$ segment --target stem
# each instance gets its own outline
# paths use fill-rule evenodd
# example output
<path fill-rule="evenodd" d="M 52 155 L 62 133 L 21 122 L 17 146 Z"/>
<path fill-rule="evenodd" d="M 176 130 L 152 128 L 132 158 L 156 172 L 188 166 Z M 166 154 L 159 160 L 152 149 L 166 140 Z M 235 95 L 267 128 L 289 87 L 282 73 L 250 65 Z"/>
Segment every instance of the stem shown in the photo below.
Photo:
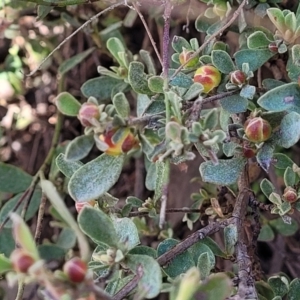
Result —
<path fill-rule="evenodd" d="M 154 50 L 161 65 L 162 67 L 163 65 L 163 61 L 158 50 L 156 46 L 156 44 L 154 40 L 150 30 L 143 16 L 135 2 L 132 2 L 132 4 L 134 8 L 139 16 L 142 22 L 147 33 Z"/>
<path fill-rule="evenodd" d="M 88 4 L 92 4 L 90 3 L 101 1 L 99 0 L 19 0 L 19 1 L 36 3 L 38 5 L 48 6 L 59 7 L 63 7 L 71 5 Z"/>
<path fill-rule="evenodd" d="M 67 37 L 56 47 L 47 55 L 35 69 L 26 75 L 27 76 L 31 76 L 35 74 L 38 70 L 40 70 L 43 65 L 53 54 L 55 52 L 61 48 L 65 43 L 73 37 L 80 31 L 86 27 L 100 16 L 105 13 L 119 6 L 123 5 L 123 3 L 119 3 L 110 6 L 102 11 L 98 13 L 92 17 L 82 25 L 75 30 L 72 34 Z"/>
<path fill-rule="evenodd" d="M 246 4 L 248 0 L 243 0 L 242 2 L 232 16 L 224 26 L 223 26 L 217 31 L 209 37 L 185 63 L 181 65 L 171 77 L 171 80 L 176 77 L 177 74 L 193 59 L 199 55 L 202 50 L 213 40 L 226 29 L 235 21 L 242 10 L 243 8 Z"/>

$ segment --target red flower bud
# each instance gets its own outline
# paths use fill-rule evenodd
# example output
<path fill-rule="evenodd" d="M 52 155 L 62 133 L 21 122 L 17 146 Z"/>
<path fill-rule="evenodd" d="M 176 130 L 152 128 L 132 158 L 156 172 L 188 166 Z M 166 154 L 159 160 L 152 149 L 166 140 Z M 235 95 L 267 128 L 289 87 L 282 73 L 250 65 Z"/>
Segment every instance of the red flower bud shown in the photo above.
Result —
<path fill-rule="evenodd" d="M 16 272 L 21 273 L 27 273 L 28 269 L 35 263 L 35 259 L 28 253 L 23 249 L 21 248 L 17 248 L 11 253 L 10 257 L 11 263 L 12 261 L 13 268 Z"/>
<path fill-rule="evenodd" d="M 231 83 L 240 86 L 238 85 L 242 85 L 246 83 L 246 74 L 243 72 L 239 70 L 237 70 L 230 73 L 230 79 Z"/>
<path fill-rule="evenodd" d="M 244 144 L 243 147 L 243 153 L 244 157 L 249 158 L 251 158 L 255 156 L 256 155 L 257 149 L 249 146 L 249 145 Z"/>
<path fill-rule="evenodd" d="M 181 52 L 179 56 L 179 60 L 181 64 L 182 65 L 186 63 L 192 56 L 195 52 L 190 50 L 188 50 L 184 48 L 182 52 Z M 188 62 L 185 66 L 186 67 L 193 67 L 198 63 L 199 59 L 198 55 Z"/>
<path fill-rule="evenodd" d="M 104 134 L 100 135 L 99 139 L 104 142 L 108 145 L 108 149 L 104 152 L 110 155 L 119 155 L 127 152 L 138 145 L 138 141 L 137 140 L 131 131 L 130 128 L 122 128 L 120 129 L 113 129 L 109 131 Z M 117 132 L 118 130 L 122 130 L 119 138 L 117 142 L 115 143 L 114 144 L 113 137 Z"/>
<path fill-rule="evenodd" d="M 203 92 L 206 93 L 210 92 L 211 90 L 219 85 L 221 81 L 221 74 L 215 67 L 208 65 L 200 67 L 196 71 L 194 77 L 194 82 L 197 82 L 202 84 L 204 89 Z"/>
<path fill-rule="evenodd" d="M 268 46 L 269 50 L 275 53 L 279 52 L 278 51 L 278 47 L 275 42 L 271 42 Z"/>
<path fill-rule="evenodd" d="M 288 202 L 292 203 L 296 201 L 297 201 L 298 196 L 296 190 L 294 188 L 290 187 L 286 187 L 284 191 L 283 198 Z"/>
<path fill-rule="evenodd" d="M 246 121 L 244 127 L 247 138 L 251 141 L 257 143 L 263 142 L 269 139 L 271 135 L 272 131 L 272 130 L 271 126 L 268 121 L 265 120 L 260 117 L 256 117 Z"/>
<path fill-rule="evenodd" d="M 94 119 L 98 120 L 100 117 L 99 107 L 95 104 L 94 103 L 86 102 L 87 103 L 83 103 L 80 109 L 78 114 L 78 118 L 83 126 L 88 127 L 93 125 L 93 124 L 92 120 Z"/>
<path fill-rule="evenodd" d="M 75 203 L 75 207 L 77 212 L 80 213 L 81 210 L 86 206 L 91 207 L 95 207 L 93 206 L 97 203 L 96 202 L 95 200 L 90 200 L 92 201 L 84 202 L 77 202 Z"/>
<path fill-rule="evenodd" d="M 63 271 L 71 282 L 77 283 L 81 283 L 85 278 L 87 270 L 87 264 L 79 258 L 77 257 L 75 257 L 65 263 L 63 269 Z"/>

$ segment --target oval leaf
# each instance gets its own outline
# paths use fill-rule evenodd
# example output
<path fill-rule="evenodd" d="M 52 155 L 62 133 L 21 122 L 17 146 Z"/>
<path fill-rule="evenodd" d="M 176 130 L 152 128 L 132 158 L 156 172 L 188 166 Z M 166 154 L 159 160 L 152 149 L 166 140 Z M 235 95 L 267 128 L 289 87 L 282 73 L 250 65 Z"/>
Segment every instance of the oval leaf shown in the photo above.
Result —
<path fill-rule="evenodd" d="M 126 265 L 135 273 L 139 272 L 140 267 L 141 269 L 142 276 L 139 282 L 139 288 L 141 289 L 140 293 L 144 295 L 148 299 L 156 297 L 159 293 L 161 288 L 162 280 L 162 276 L 161 272 L 160 267 L 156 260 L 149 256 L 145 255 L 128 255 L 127 258 Z"/>
<path fill-rule="evenodd" d="M 56 105 L 59 111 L 63 114 L 67 116 L 77 116 L 81 106 L 80 102 L 74 97 L 70 93 L 66 92 L 62 92 L 56 97 L 55 102 L 56 100 Z"/>
<path fill-rule="evenodd" d="M 78 220 L 79 226 L 83 232 L 87 235 L 94 241 L 97 243 L 107 244 L 108 246 L 117 247 L 118 243 L 118 237 L 114 225 L 112 221 L 105 213 L 98 209 L 95 209 L 91 207 L 84 207 L 84 208 L 79 215 Z"/>
<path fill-rule="evenodd" d="M 32 176 L 31 176 L 20 169 L 12 165 L 7 164 L 0 162 L 0 191 L 2 192 L 15 194 L 26 190 L 29 186 L 32 180 Z"/>
<path fill-rule="evenodd" d="M 220 50 L 214 50 L 211 55 L 212 58 L 212 62 L 217 69 L 221 72 L 225 74 L 229 74 L 230 73 L 236 69 L 234 64 L 230 56 L 226 51 Z"/>
<path fill-rule="evenodd" d="M 86 202 L 95 199 L 99 197 L 109 190 L 117 181 L 120 175 L 124 161 L 124 155 L 116 156 L 111 156 L 106 154 L 102 154 L 102 155 L 88 163 L 84 165 L 75 172 L 71 178 L 68 186 L 69 192 L 71 196 L 75 201 L 82 202 Z"/>
<path fill-rule="evenodd" d="M 65 159 L 71 161 L 78 161 L 86 157 L 91 150 L 94 144 L 94 136 L 83 135 L 78 137 L 77 137 L 68 144 L 66 151 Z"/>
<path fill-rule="evenodd" d="M 246 162 L 245 158 L 234 158 L 226 160 L 219 160 L 217 165 L 211 161 L 203 162 L 200 166 L 200 173 L 204 182 L 209 182 L 214 183 L 220 185 L 229 185 L 234 183 L 237 181 L 238 177 L 242 171 Z"/>
<path fill-rule="evenodd" d="M 295 112 L 292 112 L 283 117 L 280 127 L 280 131 L 278 135 L 279 137 L 278 142 L 277 140 L 278 145 L 279 145 L 285 148 L 289 148 L 295 144 L 297 143 L 300 138 L 300 114 L 299 114 Z"/>

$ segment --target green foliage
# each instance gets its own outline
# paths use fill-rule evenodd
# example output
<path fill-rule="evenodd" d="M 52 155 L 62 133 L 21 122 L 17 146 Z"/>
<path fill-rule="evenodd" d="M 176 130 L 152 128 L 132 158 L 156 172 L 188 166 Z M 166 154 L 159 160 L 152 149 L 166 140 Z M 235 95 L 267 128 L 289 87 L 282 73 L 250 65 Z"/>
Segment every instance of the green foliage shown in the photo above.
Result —
<path fill-rule="evenodd" d="M 169 5 L 179 6 L 186 1 L 173 0 L 163 6 L 164 14 L 151 2 L 145 11 L 143 1 L 127 5 L 128 12 L 124 19 L 110 9 L 122 4 L 116 3 L 106 11 L 106 1 L 98 7 L 108 13 L 99 20 L 93 19 L 85 32 L 96 46 L 74 54 L 59 65 L 59 91 L 55 101 L 58 111 L 69 117 L 78 117 L 82 126 L 72 130 L 83 133 L 55 149 L 58 140 L 59 122 L 55 130 L 53 145 L 39 174 L 34 177 L 9 164 L 0 163 L 0 223 L 11 217 L 0 234 L 0 252 L 9 257 L 16 243 L 34 256 L 35 266 L 22 274 L 26 280 L 40 282 L 45 293 L 54 291 L 62 298 L 102 298 L 102 292 L 113 296 L 128 289 L 125 299 L 152 299 L 165 292 L 171 300 L 190 300 L 194 299 L 223 300 L 229 297 L 242 298 L 241 293 L 248 292 L 250 298 L 263 300 L 298 299 L 300 291 L 299 278 L 288 279 L 283 274 L 273 275 L 266 281 L 254 282 L 252 254 L 256 249 L 256 240 L 271 243 L 279 234 L 289 239 L 300 230 L 294 212 L 300 211 L 300 168 L 291 150 L 300 140 L 299 78 L 300 72 L 300 7 L 287 9 L 280 0 L 259 0 L 243 1 L 221 0 L 200 0 L 207 6 L 195 22 L 196 30 L 203 33 L 201 37 L 188 40 L 180 35 L 174 36 L 169 46 L 169 32 L 174 32 L 178 22 L 168 16 Z M 50 213 L 54 220 L 51 225 L 61 227 L 52 238 L 37 247 L 28 227 L 20 217 L 29 200 L 24 221 L 32 219 L 37 212 L 43 194 L 51 201 Z M 0 68 L 0 82 L 10 82 L 16 96 L 22 92 L 20 69 L 25 65 L 31 70 L 32 66 L 18 56 L 25 51 L 28 58 L 40 51 L 28 51 L 28 44 L 10 48 L 10 54 Z M 101 66 L 95 66 L 100 76 L 86 80 L 81 87 L 82 99 L 72 88 L 62 92 L 63 83 L 69 84 L 70 71 L 96 50 L 100 55 Z M 39 5 L 38 16 L 41 20 L 51 13 L 52 6 L 66 6 L 63 12 L 59 9 L 53 13 L 76 28 L 86 16 L 68 5 L 89 2 L 82 0 L 50 1 L 29 0 Z M 88 264 L 89 271 L 79 284 L 70 281 L 66 271 L 56 270 L 55 274 L 40 259 L 50 262 L 67 259 L 78 246 L 82 262 Z M 128 28 L 135 25 L 135 19 L 147 13 L 150 32 L 155 27 L 158 32 L 148 38 L 154 49 L 158 38 L 162 53 L 156 49 L 142 50 L 128 35 Z M 185 195 L 174 208 L 170 196 L 177 197 L 173 190 L 172 179 L 177 175 L 178 189 L 192 190 L 191 186 L 184 187 L 180 180 L 196 176 L 193 167 L 200 171 L 194 181 L 200 191 L 191 195 L 192 205 L 187 200 Z M 199 225 L 199 231 L 188 234 L 176 232 L 169 221 L 169 213 L 181 213 L 190 230 Z M 12 271 L 8 276 L 18 277 L 9 258 L 0 255 L 0 274 Z M 270 124 L 267 134 L 259 127 L 250 132 L 248 125 L 253 118 L 262 119 Z M 255 26 L 258 17 L 276 26 L 277 31 Z M 72 197 L 79 215 L 76 222 L 70 211 L 75 208 L 67 206 L 67 195 Z M 225 259 L 232 264 L 228 274 L 217 272 Z M 95 285 L 91 275 L 103 281 L 104 291 Z M 34 188 L 34 192 L 28 201 L 25 196 L 30 186 Z M 220 230 L 222 234 L 222 243 L 218 236 L 208 237 Z M 8 141 L 0 135 L 0 148 Z M 15 210 L 16 203 L 22 198 L 26 200 Z M 52 24 L 47 20 L 43 25 L 52 30 Z M 37 277 L 38 271 L 46 278 L 42 281 Z M 39 76 L 31 81 L 35 89 L 35 80 L 41 80 Z M 55 278 L 61 290 L 52 284 Z M 180 175 L 174 172 L 175 168 L 183 171 Z M 36 186 L 39 179 L 43 192 Z M 257 166 L 264 170 L 258 176 Z M 52 160 L 50 175 L 47 169 Z M 206 86 L 216 83 L 210 90 Z M 86 115 L 81 116 L 84 106 Z M 188 27 L 184 36 L 189 36 Z M 5 28 L 4 37 L 9 35 Z"/>

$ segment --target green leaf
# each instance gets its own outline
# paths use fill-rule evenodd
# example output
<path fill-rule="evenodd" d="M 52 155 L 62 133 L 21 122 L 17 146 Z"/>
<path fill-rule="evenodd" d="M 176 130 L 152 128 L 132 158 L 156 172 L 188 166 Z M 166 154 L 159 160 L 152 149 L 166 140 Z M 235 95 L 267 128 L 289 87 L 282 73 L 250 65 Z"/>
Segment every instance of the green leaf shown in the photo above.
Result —
<path fill-rule="evenodd" d="M 124 93 L 117 93 L 113 98 L 113 103 L 118 114 L 123 118 L 128 118 L 130 114 L 130 106 L 128 101 Z"/>
<path fill-rule="evenodd" d="M 148 81 L 145 73 L 144 72 L 144 66 L 142 63 L 138 62 L 131 62 L 129 66 L 128 75 L 128 79 L 130 84 L 135 92 L 142 94 L 152 95 L 154 93 L 149 89 L 148 85 Z"/>
<path fill-rule="evenodd" d="M 236 243 L 237 243 L 238 239 L 237 228 L 235 225 L 231 224 L 224 228 L 224 238 L 225 250 L 228 255 L 233 255 Z"/>
<path fill-rule="evenodd" d="M 80 213 L 78 217 L 78 222 L 79 226 L 83 232 L 91 238 L 94 242 L 98 243 L 105 244 L 112 247 L 118 247 L 118 236 L 113 223 L 111 219 L 103 212 L 101 210 L 90 207 L 84 207 Z"/>
<path fill-rule="evenodd" d="M 93 47 L 89 49 L 76 55 L 65 61 L 59 66 L 58 71 L 62 76 L 64 74 L 73 68 L 80 63 L 95 50 L 95 47 Z"/>
<path fill-rule="evenodd" d="M 61 153 L 57 156 L 56 161 L 57 166 L 62 173 L 68 178 L 71 178 L 72 175 L 84 164 L 78 161 L 67 161 L 65 155 L 66 154 Z"/>
<path fill-rule="evenodd" d="M 174 258 L 163 270 L 169 277 L 174 278 L 183 273 L 186 273 L 188 269 L 196 265 L 195 264 L 192 254 L 188 251 L 184 251 L 184 252 Z M 169 238 L 163 241 L 158 245 L 157 252 L 158 257 L 160 256 L 171 249 L 180 242 L 176 240 L 171 238 Z M 198 258 L 197 256 L 197 260 L 198 262 Z"/>
<path fill-rule="evenodd" d="M 273 142 L 265 142 L 261 148 L 259 150 L 256 157 L 259 164 L 267 173 L 272 161 L 273 156 L 274 148 Z"/>
<path fill-rule="evenodd" d="M 242 66 L 244 62 L 249 64 L 249 71 L 255 71 L 259 68 L 265 63 L 272 57 L 276 54 L 267 49 L 244 49 L 239 51 L 234 54 L 235 61 L 238 68 L 238 69 L 242 70 Z M 252 58 L 255 57 L 255 59 Z"/>
<path fill-rule="evenodd" d="M 219 20 L 218 16 L 212 19 L 213 18 L 208 18 L 203 14 L 202 14 L 198 16 L 195 22 L 195 27 L 198 32 L 207 32 L 207 31 L 211 25 L 215 23 L 215 22 Z"/>
<path fill-rule="evenodd" d="M 76 242 L 76 235 L 72 228 L 64 227 L 60 233 L 56 242 L 57 246 L 58 246 L 66 250 L 72 249 L 75 246 Z"/>
<path fill-rule="evenodd" d="M 280 9 L 276 8 L 269 8 L 267 11 L 268 17 L 269 17 L 271 21 L 281 33 L 285 33 L 286 30 L 284 17 L 283 13 Z"/>
<path fill-rule="evenodd" d="M 296 175 L 294 171 L 293 171 L 291 167 L 287 167 L 285 170 L 284 175 L 284 182 L 286 186 L 294 186 L 296 182 Z"/>
<path fill-rule="evenodd" d="M 227 258 L 226 254 L 222 251 L 219 245 L 212 239 L 208 237 L 205 238 L 201 240 L 201 243 L 204 244 L 209 247 L 215 256 L 224 257 L 222 258 Z"/>
<path fill-rule="evenodd" d="M 289 286 L 287 278 L 283 276 L 273 276 L 268 279 L 268 282 L 275 294 L 275 295 L 284 297 L 282 296 L 286 295 L 289 289 Z"/>
<path fill-rule="evenodd" d="M 180 72 L 171 80 L 170 81 L 170 85 L 175 86 L 177 86 L 183 88 L 190 88 L 190 87 L 193 83 L 193 81 L 190 76 L 187 75 L 182 72 Z M 169 69 L 168 74 L 169 79 L 175 73 L 176 69 Z"/>
<path fill-rule="evenodd" d="M 161 76 L 153 76 L 148 79 L 148 85 L 151 91 L 155 93 L 163 93 L 164 80 L 163 79 Z"/>
<path fill-rule="evenodd" d="M 66 92 L 63 92 L 58 95 L 57 96 L 55 100 L 56 101 L 56 105 L 59 111 L 63 114 L 67 116 L 77 116 L 81 106 L 80 102 L 74 97 L 70 93 Z"/>
<path fill-rule="evenodd" d="M 233 159 L 224 160 L 220 159 L 217 165 L 212 162 L 213 161 L 209 161 L 203 162 L 200 166 L 200 173 L 204 182 L 208 182 L 217 184 L 222 185 L 229 185 L 234 183 L 237 181 L 238 177 L 242 171 L 246 162 L 245 158 L 231 158 Z"/>
<path fill-rule="evenodd" d="M 41 185 L 43 192 L 47 197 L 50 201 L 54 208 L 68 225 L 73 229 L 76 235 L 78 241 L 78 245 L 80 252 L 81 258 L 86 261 L 90 258 L 89 247 L 88 243 L 85 237 L 82 232 L 79 228 L 77 223 L 74 219 L 68 208 L 66 206 L 64 202 L 53 183 L 51 181 L 42 179 L 41 181 Z"/>
<path fill-rule="evenodd" d="M 256 87 L 248 84 L 244 86 L 243 86 L 240 92 L 240 96 L 245 98 L 248 99 L 253 99 L 254 96 L 256 92 Z"/>
<path fill-rule="evenodd" d="M 134 276 L 132 275 L 130 275 L 122 278 L 118 278 L 115 280 L 109 281 L 105 289 L 106 292 L 112 296 L 114 295 L 133 279 Z"/>
<path fill-rule="evenodd" d="M 212 268 L 211 263 L 208 252 L 205 252 L 201 254 L 198 259 L 197 266 L 198 267 L 200 271 L 201 279 L 203 280 L 208 277 Z"/>
<path fill-rule="evenodd" d="M 299 114 L 295 112 L 292 112 L 283 117 L 280 127 L 280 132 L 279 130 L 278 137 L 277 144 L 285 148 L 289 148 L 295 144 L 297 143 L 300 138 L 300 114 Z"/>
<path fill-rule="evenodd" d="M 273 185 L 268 179 L 265 178 L 261 181 L 260 186 L 260 187 L 262 191 L 267 198 L 269 198 L 270 194 L 276 191 L 275 187 Z"/>
<path fill-rule="evenodd" d="M 260 106 L 265 109 L 271 111 L 294 111 L 300 113 L 300 89 L 298 83 L 293 82 L 291 83 L 285 84 L 277 87 L 267 92 L 262 96 L 257 101 Z"/>
<path fill-rule="evenodd" d="M 41 258 L 47 262 L 61 260 L 65 257 L 66 253 L 66 249 L 54 244 L 44 244 L 38 246 L 38 251 Z"/>
<path fill-rule="evenodd" d="M 282 153 L 274 153 L 273 156 L 273 164 L 275 168 L 281 169 L 285 170 L 288 167 L 292 167 L 294 163 L 288 156 Z"/>
<path fill-rule="evenodd" d="M 26 251 L 31 254 L 31 255 L 35 260 L 39 260 L 39 255 L 37 249 L 34 239 L 29 228 L 22 218 L 18 214 L 14 213 L 9 214 L 13 224 L 12 226 L 13 228 L 13 233 L 16 243 L 17 244 Z"/>
<path fill-rule="evenodd" d="M 157 251 L 154 249 L 150 247 L 142 245 L 135 247 L 128 252 L 129 254 L 133 254 L 146 255 L 154 258 L 155 260 L 157 257 Z"/>
<path fill-rule="evenodd" d="M 71 141 L 68 145 L 66 149 L 65 159 L 68 161 L 78 161 L 86 157 L 91 150 L 94 144 L 94 137 L 90 135 L 83 135 L 78 137 L 77 137 Z"/>
<path fill-rule="evenodd" d="M 11 261 L 8 258 L 4 257 L 1 253 L 0 256 L 0 274 L 7 273 L 5 272 L 13 270 L 13 266 Z"/>
<path fill-rule="evenodd" d="M 154 199 L 156 200 L 160 199 L 163 193 L 163 190 L 167 183 L 169 179 L 170 165 L 168 162 L 162 162 L 158 161 L 155 163 L 156 167 L 156 173 L 155 192 Z"/>
<path fill-rule="evenodd" d="M 249 49 L 256 49 L 265 48 L 269 45 L 271 41 L 270 41 L 265 33 L 261 31 L 255 31 L 257 32 L 253 32 L 248 38 L 247 41 L 247 45 Z"/>
<path fill-rule="evenodd" d="M 141 207 L 143 205 L 144 201 L 142 201 L 142 200 L 138 198 L 133 196 L 130 196 L 126 198 L 126 202 L 127 204 L 131 204 L 133 208 L 134 207 Z"/>
<path fill-rule="evenodd" d="M 299 44 L 297 44 L 295 45 L 291 48 L 292 61 L 293 63 L 294 64 L 299 67 L 300 67 L 300 46 Z"/>
<path fill-rule="evenodd" d="M 102 154 L 102 155 L 88 163 L 79 168 L 72 176 L 69 182 L 68 188 L 70 195 L 75 201 L 82 202 L 90 201 L 99 197 L 109 190 L 117 181 L 121 173 L 124 161 L 125 155 L 115 156 L 111 156 L 106 154 Z"/>
<path fill-rule="evenodd" d="M 267 224 L 263 225 L 261 229 L 258 237 L 258 241 L 262 241 L 269 242 L 273 240 L 275 236 L 274 232 L 271 227 Z"/>
<path fill-rule="evenodd" d="M 228 112 L 232 114 L 237 113 L 245 112 L 247 109 L 248 104 L 248 100 L 246 98 L 242 97 L 239 95 L 231 95 L 220 100 L 221 107 Z"/>
<path fill-rule="evenodd" d="M 213 65 L 218 69 L 221 73 L 228 74 L 234 71 L 236 68 L 230 56 L 226 51 L 220 50 L 213 50 L 211 56 Z"/>
<path fill-rule="evenodd" d="M 140 243 L 138 231 L 135 225 L 131 219 L 127 218 L 115 218 L 114 220 L 113 218 L 113 223 L 118 236 L 119 242 L 125 245 L 126 250 L 130 250 L 132 249 Z"/>
<path fill-rule="evenodd" d="M 270 226 L 274 228 L 278 232 L 284 236 L 290 236 L 294 235 L 297 231 L 299 227 L 297 222 L 293 219 L 292 218 L 291 224 L 285 224 L 281 217 L 277 219 L 271 220 L 269 222 Z"/>
<path fill-rule="evenodd" d="M 36 188 L 30 200 L 29 205 L 26 211 L 24 219 L 27 221 L 31 219 L 36 213 L 38 211 L 42 195 L 41 188 Z M 22 193 L 15 196 L 5 203 L 1 209 L 0 214 L 0 223 L 1 225 L 4 221 L 9 215 L 11 213 L 18 202 L 23 195 L 23 193 Z M 21 215 L 22 211 L 24 208 L 25 203 L 23 201 L 15 212 L 20 215 Z M 10 219 L 5 225 L 4 227 L 7 228 L 12 228 L 12 223 Z"/>
<path fill-rule="evenodd" d="M 128 85 L 123 82 L 125 81 L 114 78 L 106 76 L 99 76 L 101 77 L 94 78 L 86 81 L 81 87 L 81 91 L 82 93 L 86 98 L 93 97 L 97 98 L 99 104 L 103 103 L 103 101 L 109 99 L 113 97 L 115 91 L 121 92 L 125 90 Z"/>
<path fill-rule="evenodd" d="M 172 43 L 172 47 L 176 52 L 180 54 L 183 50 L 184 48 L 188 50 L 193 50 L 189 42 L 184 38 L 180 36 L 176 36 L 176 34 L 173 38 Z"/>
<path fill-rule="evenodd" d="M 291 80 L 292 81 L 297 83 L 300 75 L 300 72 L 299 59 L 294 59 L 292 50 L 290 50 L 289 53 L 288 62 L 287 60 L 286 70 L 288 71 L 288 75 Z M 298 53 L 294 53 L 294 55 L 298 55 Z M 286 44 L 282 44 L 281 46 L 285 45 Z M 294 51 L 297 52 L 299 51 Z M 279 51 L 279 48 L 278 49 Z"/>
<path fill-rule="evenodd" d="M 9 257 L 11 253 L 15 248 L 16 247 L 12 232 L 11 228 L 3 228 L 0 235 L 0 253 L 6 255 L 4 256 Z"/>
<path fill-rule="evenodd" d="M 122 42 L 117 38 L 113 37 L 108 39 L 106 44 L 107 48 L 114 57 L 118 62 L 120 66 L 127 67 L 126 65 L 120 56 L 120 53 L 122 53 L 126 52 L 126 50 Z"/>
<path fill-rule="evenodd" d="M 145 64 L 147 68 L 148 74 L 156 75 L 157 72 L 156 71 L 155 64 L 153 59 L 149 52 L 142 49 L 142 50 L 139 51 L 141 58 Z"/>
<path fill-rule="evenodd" d="M 197 294 L 201 295 L 200 297 L 204 298 L 206 300 L 223 300 L 230 296 L 232 292 L 232 284 L 230 278 L 224 273 L 216 273 L 218 274 L 213 274 L 209 276 L 209 277 L 200 287 Z"/>
<path fill-rule="evenodd" d="M 29 186 L 32 180 L 32 176 L 31 176 L 20 169 L 12 165 L 7 164 L 0 162 L 0 191 L 2 192 L 15 194 L 26 190 Z"/>
<path fill-rule="evenodd" d="M 282 81 L 270 78 L 267 78 L 262 81 L 262 83 L 263 87 L 268 90 L 270 90 L 282 85 L 285 85 L 286 83 Z"/>
<path fill-rule="evenodd" d="M 145 298 L 150 299 L 156 297 L 160 292 L 161 287 L 162 283 L 162 276 L 161 272 L 160 267 L 156 260 L 149 256 L 145 255 L 139 255 L 135 254 L 133 255 L 127 255 L 126 264 L 127 266 L 132 272 L 137 273 L 140 271 L 142 272 L 142 277 L 139 282 L 138 287 L 139 291 L 138 294 L 143 294 Z"/>
<path fill-rule="evenodd" d="M 299 278 L 295 278 L 290 282 L 289 291 L 287 297 L 288 300 L 297 300 L 299 298 L 300 290 L 300 280 Z"/>
<path fill-rule="evenodd" d="M 198 97 L 201 92 L 203 91 L 203 87 L 201 83 L 196 82 L 192 84 L 187 91 L 183 96 L 183 100 L 185 101 L 189 101 L 196 97 Z"/>

